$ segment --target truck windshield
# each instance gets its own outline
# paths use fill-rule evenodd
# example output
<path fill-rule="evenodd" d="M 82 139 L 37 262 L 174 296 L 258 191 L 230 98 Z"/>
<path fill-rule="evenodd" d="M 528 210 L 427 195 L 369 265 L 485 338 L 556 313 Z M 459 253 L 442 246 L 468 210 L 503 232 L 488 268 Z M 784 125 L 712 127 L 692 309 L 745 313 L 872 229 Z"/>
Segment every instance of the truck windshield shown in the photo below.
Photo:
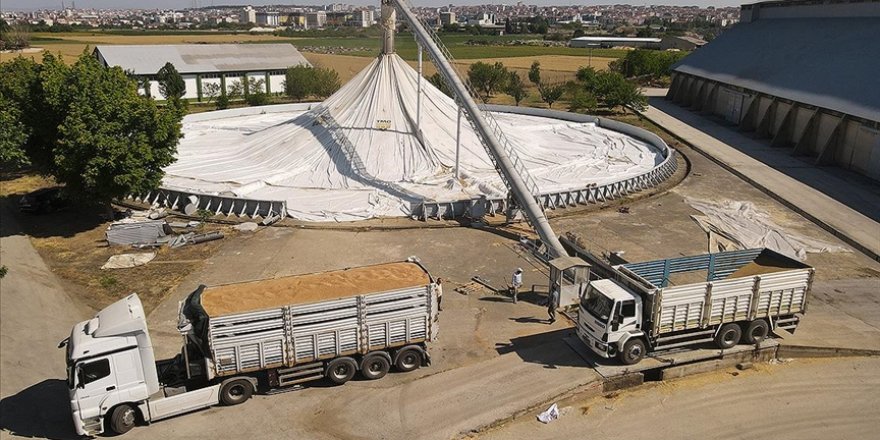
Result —
<path fill-rule="evenodd" d="M 612 310 L 614 302 L 613 300 L 592 289 L 590 289 L 587 296 L 582 301 L 582 307 L 594 317 L 602 322 L 607 322 Z"/>

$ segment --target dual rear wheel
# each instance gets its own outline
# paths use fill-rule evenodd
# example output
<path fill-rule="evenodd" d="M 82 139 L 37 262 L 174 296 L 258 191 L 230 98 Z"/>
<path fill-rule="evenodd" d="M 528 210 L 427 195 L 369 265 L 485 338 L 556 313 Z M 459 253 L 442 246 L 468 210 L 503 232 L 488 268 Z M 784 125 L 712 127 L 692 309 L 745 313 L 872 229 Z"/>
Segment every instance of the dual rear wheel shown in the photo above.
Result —
<path fill-rule="evenodd" d="M 715 338 L 715 344 L 722 349 L 729 349 L 740 343 L 741 340 L 749 344 L 756 344 L 761 342 L 766 339 L 769 333 L 769 325 L 764 319 L 759 319 L 742 325 L 735 323 L 729 323 L 722 326 Z"/>
<path fill-rule="evenodd" d="M 390 371 L 392 364 L 392 359 L 386 352 L 375 352 L 366 355 L 360 363 L 360 375 L 367 380 L 375 380 L 383 378 Z M 325 376 L 332 382 L 339 385 L 346 383 L 353 378 L 358 369 L 358 363 L 351 357 L 340 357 L 329 362 L 326 369 Z M 399 351 L 393 361 L 394 368 L 401 372 L 410 372 L 420 367 L 423 360 L 422 352 L 416 348 L 408 347 Z"/>

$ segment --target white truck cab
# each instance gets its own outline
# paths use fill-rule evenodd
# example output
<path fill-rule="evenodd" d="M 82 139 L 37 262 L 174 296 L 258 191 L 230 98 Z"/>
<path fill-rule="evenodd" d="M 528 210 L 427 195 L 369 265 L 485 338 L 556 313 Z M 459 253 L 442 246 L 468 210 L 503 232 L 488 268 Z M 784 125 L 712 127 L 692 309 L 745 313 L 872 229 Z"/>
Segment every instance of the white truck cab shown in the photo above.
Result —
<path fill-rule="evenodd" d="M 604 358 L 612 358 L 618 355 L 619 347 L 626 347 L 629 339 L 638 340 L 645 334 L 642 328 L 642 299 L 614 279 L 602 279 L 591 282 L 581 299 L 578 316 L 577 335 L 594 352 Z M 645 346 L 631 343 L 629 349 L 639 352 L 631 354 L 640 356 L 644 354 Z"/>
<path fill-rule="evenodd" d="M 134 293 L 102 310 L 92 319 L 75 325 L 69 338 L 59 344 L 59 348 L 66 345 L 67 380 L 74 425 L 78 435 L 96 435 L 104 432 L 104 417 L 111 417 L 113 422 L 133 426 L 137 415 L 134 408 L 121 403 L 144 401 L 160 389 L 151 341 L 147 329 L 143 307 L 138 297 Z"/>

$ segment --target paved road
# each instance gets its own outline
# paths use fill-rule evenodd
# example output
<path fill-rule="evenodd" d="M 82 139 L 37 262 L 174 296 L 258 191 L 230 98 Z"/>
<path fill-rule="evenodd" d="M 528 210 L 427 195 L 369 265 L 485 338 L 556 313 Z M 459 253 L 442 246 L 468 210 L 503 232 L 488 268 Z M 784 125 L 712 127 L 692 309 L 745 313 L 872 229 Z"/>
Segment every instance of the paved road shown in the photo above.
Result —
<path fill-rule="evenodd" d="M 831 230 L 852 244 L 856 244 L 874 259 L 880 258 L 880 191 L 875 184 L 864 184 L 845 177 L 840 173 L 814 166 L 768 146 L 766 142 L 750 138 L 743 134 L 660 98 L 651 98 L 649 108 L 641 114 L 737 172 L 758 187 L 765 189 L 827 229 Z"/>
<path fill-rule="evenodd" d="M 561 418 L 547 425 L 537 422 L 533 414 L 476 437 L 483 439 L 560 439 L 564 438 L 601 439 L 654 440 L 659 437 L 678 439 L 755 439 L 762 438 L 802 440 L 819 439 L 860 439 L 875 438 L 880 426 L 880 408 L 877 404 L 880 393 L 880 358 L 850 358 L 829 360 L 796 360 L 787 365 L 769 366 L 761 365 L 755 370 L 740 372 L 727 371 L 701 375 L 624 392 L 612 398 L 599 397 L 589 400 L 566 402 L 560 405 L 562 414 Z"/>
<path fill-rule="evenodd" d="M 0 437 L 5 437 L 8 430 L 27 436 L 37 433 L 52 436 L 65 433 L 69 428 L 69 409 L 66 399 L 64 353 L 56 347 L 58 342 L 69 335 L 72 325 L 84 319 L 89 313 L 75 304 L 65 292 L 60 281 L 46 266 L 26 236 L 21 233 L 19 225 L 4 204 L 0 209 L 0 264 L 8 266 L 8 274 L 0 282 L 0 393 Z"/>

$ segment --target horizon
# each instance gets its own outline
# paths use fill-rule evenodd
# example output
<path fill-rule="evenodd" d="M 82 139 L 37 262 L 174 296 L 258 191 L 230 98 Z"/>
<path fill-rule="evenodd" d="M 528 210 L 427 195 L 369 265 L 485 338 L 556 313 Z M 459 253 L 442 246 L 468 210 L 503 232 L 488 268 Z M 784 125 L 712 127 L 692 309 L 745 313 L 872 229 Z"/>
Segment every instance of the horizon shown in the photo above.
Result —
<path fill-rule="evenodd" d="M 318 6 L 330 4 L 347 4 L 355 6 L 377 5 L 379 0 L 358 0 L 333 2 L 304 0 L 290 1 L 285 2 L 276 0 L 259 0 L 242 2 L 218 0 L 199 0 L 184 2 L 173 0 L 156 0 L 145 2 L 134 0 L 81 0 L 77 2 L 73 0 L 63 0 L 66 7 L 78 2 L 77 9 L 138 9 L 142 10 L 159 9 L 171 9 L 176 10 L 222 6 L 235 7 L 276 5 L 281 6 Z M 522 2 L 527 5 L 546 6 L 607 6 L 616 5 L 639 6 L 674 6 L 681 7 L 694 6 L 702 8 L 713 7 L 737 7 L 743 4 L 756 3 L 756 1 L 706 0 L 697 0 L 635 1 L 629 2 L 613 1 L 585 1 L 577 3 L 556 2 L 556 0 L 531 0 Z M 0 11 L 30 11 L 51 9 L 60 10 L 62 4 L 62 0 L 4 0 Z M 508 4 L 513 6 L 518 1 L 492 2 L 485 0 L 477 0 L 458 2 L 452 2 L 441 0 L 413 0 L 412 5 L 418 7 L 469 6 Z M 149 7 L 142 4 L 150 3 Z M 181 3 L 190 3 L 182 6 Z"/>

